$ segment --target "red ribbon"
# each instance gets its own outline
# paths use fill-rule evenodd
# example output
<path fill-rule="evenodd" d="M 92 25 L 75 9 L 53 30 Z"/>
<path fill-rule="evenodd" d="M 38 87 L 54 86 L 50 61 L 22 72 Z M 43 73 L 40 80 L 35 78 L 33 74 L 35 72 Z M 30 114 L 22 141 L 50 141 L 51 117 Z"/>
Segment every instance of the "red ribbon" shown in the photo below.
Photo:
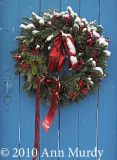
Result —
<path fill-rule="evenodd" d="M 42 125 L 46 132 L 48 131 L 54 119 L 56 113 L 57 107 L 57 98 L 59 93 L 60 87 L 59 78 L 59 74 L 62 70 L 64 68 L 65 62 L 65 57 L 66 59 L 65 53 L 65 49 L 66 49 L 69 55 L 68 68 L 70 70 L 72 70 L 77 69 L 78 65 L 78 62 L 76 56 L 76 52 L 73 38 L 69 35 L 65 36 L 63 41 L 62 36 L 62 34 L 60 34 L 55 40 L 53 48 L 49 56 L 49 62 L 47 72 L 49 71 L 53 71 L 58 72 L 58 79 L 56 82 L 56 88 L 54 92 L 52 93 L 51 100 L 51 105 L 49 110 L 44 120 L 41 125 Z M 33 160 L 36 160 L 38 155 L 39 150 L 39 146 L 40 130 L 40 112 L 39 101 L 40 83 L 46 78 L 47 74 L 42 78 L 44 79 L 40 80 L 37 86 L 36 93 L 36 101 L 35 118 L 35 140 L 34 147 L 37 151 L 37 155 L 35 151 L 35 155 L 37 156 L 33 157 Z"/>

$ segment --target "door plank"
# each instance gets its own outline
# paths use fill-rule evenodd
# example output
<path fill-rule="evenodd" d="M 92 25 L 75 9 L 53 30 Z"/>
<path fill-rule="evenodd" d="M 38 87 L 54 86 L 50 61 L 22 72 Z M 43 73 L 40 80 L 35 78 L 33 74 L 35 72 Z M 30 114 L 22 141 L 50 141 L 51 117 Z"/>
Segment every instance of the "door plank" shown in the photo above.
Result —
<path fill-rule="evenodd" d="M 0 50 L 0 150 L 3 148 L 8 148 L 9 150 L 9 155 L 5 158 L 0 155 L 0 159 L 4 159 L 7 160 L 12 159 L 12 157 L 15 152 L 14 150 L 13 152 L 13 148 L 19 148 L 19 137 L 18 139 L 19 131 L 19 77 L 15 75 L 13 73 L 15 61 L 12 60 L 12 56 L 10 53 L 11 49 L 12 50 L 17 46 L 17 42 L 14 41 L 14 39 L 17 35 L 19 31 L 20 30 L 16 28 L 19 24 L 19 0 L 15 0 L 7 1 L 0 0 Z M 6 82 L 8 81 L 10 80 L 12 81 L 8 83 L 8 91 L 9 99 L 6 95 L 7 91 Z"/>
<path fill-rule="evenodd" d="M 111 57 L 109 58 L 108 62 L 109 68 L 108 66 L 107 72 L 109 72 L 109 76 L 106 78 L 104 80 L 101 85 L 99 92 L 99 133 L 98 144 L 99 148 L 104 150 L 103 156 L 102 158 L 107 160 L 111 159 L 116 160 L 117 157 L 115 157 L 117 153 L 116 143 L 117 143 L 116 139 L 117 135 L 116 131 L 117 132 L 116 128 L 117 124 L 116 118 L 117 114 L 116 110 L 117 106 L 116 98 L 117 92 L 117 87 L 116 82 L 117 76 L 115 73 L 117 72 L 116 57 L 116 37 L 117 35 L 116 30 L 117 26 L 117 22 L 115 21 L 117 12 L 116 9 L 117 5 L 117 1 L 115 0 L 110 1 L 108 0 L 101 0 L 100 3 L 100 23 L 104 28 L 104 32 L 103 32 L 105 37 L 110 37 L 112 43 L 109 45 L 109 49 L 112 53 Z"/>
<path fill-rule="evenodd" d="M 76 158 L 71 156 L 71 153 L 70 156 L 72 157 L 68 157 L 69 155 L 69 148 L 71 148 L 74 153 L 75 150 L 77 146 L 78 148 L 78 142 L 79 126 L 79 105 L 74 103 L 72 104 L 68 104 L 67 106 L 60 109 L 60 150 L 63 150 L 64 152 L 64 157 L 60 157 L 60 160 L 64 160 L 69 159 L 74 160 L 78 158 Z M 79 13 L 79 0 L 73 0 L 75 1 L 68 0 L 66 0 L 61 2 L 61 11 L 66 11 L 68 6 L 71 6 L 74 11 L 74 12 Z M 66 69 L 69 67 L 65 66 L 65 70 Z"/>
<path fill-rule="evenodd" d="M 81 101 L 79 105 L 79 149 L 81 150 L 85 150 L 87 153 L 87 150 L 94 150 L 94 149 L 97 145 L 97 118 L 97 92 L 95 96 L 93 95 L 90 96 L 88 95 L 85 100 Z M 99 1 L 97 0 L 89 0 L 91 1 L 82 0 L 80 3 L 80 16 L 85 18 L 88 20 L 86 21 L 91 21 L 95 20 L 97 21 L 96 24 L 98 24 L 99 6 Z M 90 156 L 90 157 L 85 158 L 88 160 L 92 160 L 95 158 Z M 82 157 L 78 158 L 81 159 L 82 159 Z M 86 154 L 85 156 L 87 156 Z"/>
<path fill-rule="evenodd" d="M 44 148 L 46 148 L 49 155 L 50 156 L 50 152 L 51 150 L 55 150 L 58 151 L 58 109 L 53 122 L 52 125 L 47 133 L 46 132 L 41 125 L 40 132 L 40 159 L 45 160 L 51 160 L 49 159 L 55 160 L 55 159 L 57 160 L 57 157 L 48 157 L 49 158 L 45 157 L 47 156 L 41 157 L 44 150 Z M 43 12 L 47 12 L 47 10 L 51 8 L 51 9 L 55 9 L 59 10 L 59 0 L 48 0 L 50 1 L 45 0 L 41 0 L 41 9 Z M 41 123 L 44 119 L 48 111 L 50 106 L 45 105 L 47 104 L 42 104 L 40 107 L 41 121 Z"/>
<path fill-rule="evenodd" d="M 24 81 L 22 78 L 20 81 L 20 132 L 21 130 L 20 148 L 24 148 L 25 152 L 25 156 L 21 158 L 23 160 L 32 159 L 32 155 L 31 152 L 34 146 L 34 142 L 35 128 L 35 95 L 33 95 L 30 99 L 28 96 L 27 91 L 22 91 L 22 89 L 21 89 L 24 83 Z M 23 17 L 32 17 L 32 12 L 35 12 L 37 15 L 39 12 L 39 0 L 20 0 L 20 18 Z M 27 148 L 29 148 L 29 154 L 30 158 L 29 159 L 27 152 L 28 154 Z M 20 21 L 21 22 L 22 22 L 21 18 Z"/>

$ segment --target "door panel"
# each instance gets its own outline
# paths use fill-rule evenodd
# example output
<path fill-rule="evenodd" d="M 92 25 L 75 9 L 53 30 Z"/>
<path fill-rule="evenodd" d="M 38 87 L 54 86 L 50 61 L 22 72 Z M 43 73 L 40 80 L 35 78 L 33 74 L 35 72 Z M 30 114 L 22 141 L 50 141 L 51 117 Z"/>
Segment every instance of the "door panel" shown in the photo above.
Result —
<path fill-rule="evenodd" d="M 117 1 L 115 0 L 110 1 L 108 0 L 101 0 L 100 3 L 100 24 L 102 24 L 104 28 L 104 32 L 103 32 L 105 37 L 109 37 L 112 43 L 109 45 L 109 49 L 112 53 L 111 57 L 109 58 L 108 62 L 109 68 L 108 66 L 107 72 L 109 72 L 109 76 L 108 77 L 104 79 L 99 90 L 99 129 L 98 144 L 98 148 L 103 149 L 104 151 L 103 155 L 103 159 L 117 159 L 117 157 L 115 158 L 116 155 L 114 154 L 117 154 L 117 147 L 116 149 L 117 143 L 117 131 L 116 129 L 117 123 L 116 119 L 117 115 L 116 109 L 117 111 L 117 101 L 116 103 L 117 87 L 116 82 L 117 76 L 115 73 L 117 72 L 116 57 L 117 57 L 116 48 L 116 40 L 117 32 L 116 34 L 117 22 L 115 21 L 116 17 L 116 13 Z"/>
<path fill-rule="evenodd" d="M 19 31 L 19 0 L 15 1 L 14 0 L 8 1 L 4 1 L 0 0 L 0 18 L 1 16 L 0 25 L 0 150 L 3 148 L 7 148 L 9 151 L 9 156 L 6 156 L 5 158 L 0 155 L 0 159 L 3 159 L 7 160 L 12 159 L 12 155 L 16 152 L 12 150 L 14 149 L 12 148 L 19 148 L 19 136 L 18 138 L 19 132 L 19 76 L 14 75 L 13 71 L 15 62 L 12 60 L 12 56 L 9 52 L 14 49 L 18 45 L 17 42 L 14 42 L 14 37 L 16 37 Z M 1 153 L 2 155 L 2 150 Z"/>
<path fill-rule="evenodd" d="M 22 91 L 22 87 L 24 84 L 24 80 L 22 79 L 20 79 L 20 148 L 23 148 L 25 151 L 25 156 L 21 158 L 23 160 L 32 159 L 32 152 L 31 154 L 33 147 L 34 149 L 34 143 L 35 127 L 34 129 L 35 123 L 35 95 L 33 95 L 30 99 L 28 96 L 27 91 Z M 32 13 L 33 11 L 37 14 L 39 14 L 39 0 L 20 0 L 20 25 L 23 20 L 22 21 L 21 17 L 32 17 Z M 29 150 L 29 154 L 28 156 L 28 151 L 26 150 Z M 21 33 L 21 30 L 20 31 Z"/>
<path fill-rule="evenodd" d="M 49 159 L 48 160 L 52 159 L 53 160 L 58 159 L 57 157 L 53 157 L 51 158 L 50 152 L 51 150 L 55 150 L 58 151 L 58 126 L 59 116 L 58 111 L 60 110 L 57 110 L 57 112 L 55 116 L 54 120 L 51 127 L 50 128 L 48 132 L 45 131 L 41 125 L 40 128 L 40 154 L 41 152 L 40 157 L 41 160 L 45 160 Z M 51 7 L 51 9 L 55 9 L 59 10 L 59 0 L 48 0 L 50 1 L 45 0 L 41 0 L 41 9 L 43 12 L 47 12 L 49 8 L 50 9 Z M 40 106 L 40 110 L 41 120 L 40 122 L 42 122 L 44 119 L 48 111 L 50 106 L 48 106 L 45 104 L 44 104 Z M 41 157 L 43 153 L 44 149 L 45 148 L 46 148 L 49 155 L 48 159 L 44 154 L 44 157 Z"/>
<path fill-rule="evenodd" d="M 79 131 L 79 109 L 77 104 L 73 103 L 72 104 L 68 104 L 68 105 L 60 109 L 60 150 L 63 150 L 64 152 L 64 157 L 60 157 L 60 160 L 65 160 L 67 159 L 74 160 L 78 158 L 73 157 L 69 157 L 68 159 L 69 154 L 70 147 L 73 152 L 74 152 L 76 147 L 78 146 L 79 141 L 78 137 Z M 77 13 L 78 13 L 79 9 L 79 0 L 73 0 L 75 1 L 68 0 L 64 0 L 66 1 L 62 1 L 61 6 L 61 11 L 66 11 L 68 6 L 71 6 L 73 10 Z M 66 70 L 68 67 L 69 66 L 66 66 Z M 71 156 L 71 154 L 69 155 Z"/>
<path fill-rule="evenodd" d="M 81 150 L 85 150 L 87 153 L 87 150 L 94 150 L 97 145 L 97 110 L 97 98 L 98 94 L 94 95 L 92 94 L 91 96 L 87 95 L 89 96 L 84 100 L 79 103 L 79 149 Z M 96 24 L 98 24 L 99 8 L 99 1 L 97 0 L 89 0 L 91 1 L 82 0 L 80 3 L 80 15 L 81 17 L 85 17 L 87 20 L 88 21 L 92 21 L 96 20 Z M 90 156 L 90 157 L 85 158 L 88 160 L 92 160 L 95 158 Z M 78 158 L 81 159 L 82 159 L 82 157 Z M 88 154 L 84 155 L 87 156 L 87 155 Z"/>

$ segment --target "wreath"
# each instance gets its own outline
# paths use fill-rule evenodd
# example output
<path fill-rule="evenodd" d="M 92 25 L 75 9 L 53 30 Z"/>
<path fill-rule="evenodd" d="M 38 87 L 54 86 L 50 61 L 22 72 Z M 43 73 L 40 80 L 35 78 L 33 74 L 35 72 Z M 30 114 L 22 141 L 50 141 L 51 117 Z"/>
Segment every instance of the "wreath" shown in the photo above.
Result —
<path fill-rule="evenodd" d="M 24 78 L 25 82 L 23 89 L 28 91 L 29 96 L 36 92 L 36 106 L 39 106 L 39 98 L 41 103 L 46 101 L 47 105 L 51 104 L 50 111 L 54 116 L 57 109 L 51 109 L 60 106 L 64 106 L 70 102 L 74 102 L 78 103 L 81 99 L 85 98 L 87 94 L 95 93 L 102 79 L 108 75 L 108 73 L 104 71 L 107 67 L 107 60 L 111 53 L 107 49 L 109 42 L 110 44 L 109 36 L 105 39 L 102 35 L 103 26 L 99 25 L 95 26 L 95 21 L 89 22 L 84 18 L 80 18 L 72 9 L 71 7 L 67 7 L 67 11 L 58 13 L 58 11 L 49 9 L 47 14 L 42 12 L 43 17 L 41 17 L 32 12 L 32 18 L 23 17 L 24 20 L 20 26 L 21 30 L 21 34 L 15 39 L 19 41 L 19 47 L 11 53 L 17 54 L 12 58 L 17 60 L 15 74 L 21 73 L 21 78 Z M 53 117 L 48 115 L 45 119 L 43 126 L 47 132 L 52 122 L 49 122 L 48 117 Z"/>

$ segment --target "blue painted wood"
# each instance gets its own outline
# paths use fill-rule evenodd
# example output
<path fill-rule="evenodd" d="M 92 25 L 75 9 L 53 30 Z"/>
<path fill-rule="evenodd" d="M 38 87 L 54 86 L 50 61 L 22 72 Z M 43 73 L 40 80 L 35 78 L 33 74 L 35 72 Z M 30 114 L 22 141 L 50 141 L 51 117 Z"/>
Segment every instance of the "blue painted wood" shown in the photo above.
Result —
<path fill-rule="evenodd" d="M 31 152 L 34 146 L 34 142 L 35 128 L 35 95 L 32 96 L 34 97 L 29 98 L 26 91 L 22 91 L 21 89 L 24 83 L 23 79 L 21 79 L 20 82 L 20 131 L 21 135 L 20 144 L 20 148 L 24 148 L 25 152 L 25 156 L 21 158 L 23 160 L 32 159 L 32 155 Z M 20 17 L 32 17 L 32 14 L 33 10 L 37 15 L 39 12 L 39 0 L 24 0 L 26 1 L 20 0 Z M 27 152 L 28 154 L 27 148 L 29 148 L 29 156 L 28 156 Z M 20 21 L 21 22 L 22 22 L 21 18 Z"/>
<path fill-rule="evenodd" d="M 41 3 L 41 10 L 45 12 L 49 8 L 58 9 L 58 11 L 61 6 L 61 10 L 66 10 L 67 6 L 71 6 L 75 12 L 80 13 L 81 17 L 86 17 L 89 22 L 95 19 L 98 20 L 99 10 L 99 1 L 93 0 L 88 1 L 84 0 L 80 1 L 80 7 L 79 4 L 79 0 L 70 1 L 70 0 L 61 1 L 59 0 L 32 0 L 16 0 L 7 1 L 0 0 L 0 44 L 1 48 L 0 55 L 0 90 L 1 88 L 0 97 L 0 125 L 1 129 L 0 134 L 0 149 L 4 147 L 9 147 L 10 155 L 4 159 L 8 160 L 13 159 L 12 157 L 14 153 L 13 148 L 19 148 L 20 143 L 20 148 L 24 148 L 26 154 L 22 159 L 31 159 L 31 151 L 33 147 L 34 143 L 34 128 L 35 106 L 35 95 L 29 99 L 26 92 L 21 91 L 21 88 L 24 82 L 21 79 L 19 83 L 19 77 L 12 72 L 14 67 L 15 62 L 11 58 L 10 51 L 16 48 L 17 42 L 14 41 L 14 37 L 16 37 L 19 33 L 19 18 L 23 16 L 31 17 L 31 12 L 33 11 L 39 14 L 39 6 Z M 107 160 L 117 160 L 117 141 L 116 143 L 117 135 L 117 121 L 116 117 L 117 115 L 116 106 L 117 108 L 116 99 L 117 88 L 116 85 L 116 72 L 117 68 L 115 64 L 116 64 L 116 30 L 117 26 L 116 19 L 116 7 L 117 3 L 116 0 L 108 1 L 110 0 L 100 0 L 100 24 L 102 24 L 104 28 L 104 36 L 109 36 L 112 42 L 112 44 L 108 47 L 112 51 L 112 55 L 108 62 L 110 67 L 107 70 L 111 75 L 102 81 L 100 90 L 99 95 L 99 118 L 98 120 L 99 124 L 97 127 L 97 96 L 88 96 L 85 100 L 80 102 L 78 105 L 74 104 L 70 104 L 66 107 L 62 109 L 57 111 L 54 121 L 48 133 L 47 134 L 41 126 L 40 135 L 40 154 L 46 146 L 49 156 L 51 150 L 56 150 L 60 149 L 64 150 L 65 156 L 64 158 L 59 158 L 62 160 L 67 159 L 68 153 L 68 149 L 70 146 L 74 152 L 76 147 L 82 150 L 93 150 L 96 144 L 99 150 L 105 149 L 104 151 L 102 159 Z M 8 106 L 6 106 L 3 100 L 6 93 L 6 83 L 3 82 L 3 79 L 7 80 L 12 79 L 12 83 L 9 83 L 9 93 L 12 98 L 12 100 Z M 41 117 L 41 123 L 48 111 L 49 107 L 44 104 L 40 107 Z M 38 159 L 54 159 L 59 159 L 54 157 L 46 158 L 38 157 Z M 20 112 L 20 141 L 19 138 L 19 110 Z M 26 157 L 28 152 L 27 149 L 28 147 L 30 151 L 30 157 Z M 84 158 L 74 158 L 68 159 L 82 159 Z M 8 97 L 6 103 L 9 103 Z M 97 138 L 97 132 L 99 129 L 98 136 Z M 87 159 L 95 159 L 91 157 Z M 19 89 L 19 85 L 20 83 L 20 92 Z M 19 160 L 19 157 L 15 158 Z M 2 159 L 1 155 L 0 159 Z"/>
<path fill-rule="evenodd" d="M 117 34 L 116 31 L 117 25 L 116 18 L 117 10 L 116 12 L 117 1 L 115 0 L 110 1 L 108 0 L 101 0 L 100 5 L 100 22 L 103 26 L 104 28 L 104 32 L 103 32 L 105 37 L 109 36 L 112 42 L 109 46 L 109 50 L 113 53 L 108 61 L 109 66 L 107 70 L 108 71 L 110 75 L 106 78 L 103 81 L 99 91 L 100 91 L 99 98 L 99 129 L 98 146 L 99 148 L 104 150 L 103 156 L 102 159 L 110 160 L 109 159 L 117 160 L 117 158 L 115 154 L 117 154 L 117 150 L 116 146 L 117 142 L 116 143 L 117 133 L 116 127 L 117 125 L 116 118 L 117 114 L 116 110 L 117 106 L 116 98 L 117 92 L 117 88 L 116 81 L 117 77 L 116 73 L 117 71 L 116 58 L 116 38 Z"/>
<path fill-rule="evenodd" d="M 67 159 L 73 160 L 78 159 L 75 157 L 70 157 L 68 158 L 69 154 L 69 148 L 71 148 L 74 153 L 75 150 L 77 146 L 78 148 L 79 141 L 78 137 L 79 133 L 79 106 L 80 105 L 72 103 L 74 104 L 69 104 L 65 107 L 60 109 L 60 150 L 63 150 L 64 152 L 64 158 L 60 157 L 60 160 L 65 160 Z M 75 1 L 68 0 L 64 0 L 66 1 L 62 1 L 61 6 L 61 10 L 63 11 L 67 10 L 67 7 L 70 6 L 71 6 L 73 10 L 77 13 L 79 13 L 79 0 L 73 0 Z M 70 155 L 71 156 L 71 152 Z"/>
<path fill-rule="evenodd" d="M 80 102 L 79 107 L 79 149 L 81 150 L 85 150 L 87 153 L 87 150 L 94 150 L 94 149 L 97 145 L 96 139 L 97 135 L 97 93 L 95 96 L 93 95 L 87 97 L 87 98 Z M 96 0 L 89 0 L 91 1 L 82 0 L 80 4 L 80 16 L 83 17 L 84 17 L 88 20 L 86 21 L 91 21 L 95 20 L 98 22 L 95 24 L 98 24 L 99 5 L 99 2 Z M 94 159 L 91 155 L 85 159 L 89 160 L 90 158 L 90 160 Z M 81 159 L 82 159 L 82 157 L 78 158 Z M 87 156 L 86 154 L 85 156 Z"/>
<path fill-rule="evenodd" d="M 6 157 L 5 158 L 0 155 L 0 159 L 9 160 L 10 158 L 11 160 L 14 153 L 13 148 L 18 148 L 19 146 L 19 137 L 18 139 L 19 131 L 18 133 L 19 125 L 19 77 L 15 75 L 14 75 L 13 71 L 14 67 L 14 63 L 11 57 L 10 52 L 12 50 L 16 47 L 17 43 L 15 41 L 14 43 L 14 38 L 18 33 L 19 29 L 16 28 L 19 24 L 19 0 L 14 0 L 8 1 L 4 0 L 0 0 L 0 50 L 0 150 L 3 148 L 8 148 L 10 154 Z M 6 96 L 7 91 L 6 84 L 8 84 L 8 96 Z M 5 82 L 4 81 L 9 83 L 3 83 Z M 10 80 L 12 81 L 10 83 L 9 79 Z M 15 158 L 18 159 L 20 158 Z"/>
<path fill-rule="evenodd" d="M 52 125 L 47 133 L 46 132 L 41 125 L 40 132 L 40 159 L 43 160 L 48 160 L 46 159 L 51 160 L 49 159 L 54 160 L 56 159 L 57 160 L 57 157 L 48 157 L 49 158 L 45 157 L 47 156 L 41 157 L 44 150 L 44 148 L 46 148 L 49 155 L 50 156 L 50 152 L 51 150 L 55 150 L 58 151 L 58 109 L 53 122 Z M 41 0 L 41 10 L 46 13 L 49 8 L 54 9 L 60 10 L 59 9 L 59 0 L 51 0 L 47 1 L 45 0 Z M 43 121 L 49 109 L 49 106 L 48 106 L 44 104 L 40 106 L 41 122 Z"/>

